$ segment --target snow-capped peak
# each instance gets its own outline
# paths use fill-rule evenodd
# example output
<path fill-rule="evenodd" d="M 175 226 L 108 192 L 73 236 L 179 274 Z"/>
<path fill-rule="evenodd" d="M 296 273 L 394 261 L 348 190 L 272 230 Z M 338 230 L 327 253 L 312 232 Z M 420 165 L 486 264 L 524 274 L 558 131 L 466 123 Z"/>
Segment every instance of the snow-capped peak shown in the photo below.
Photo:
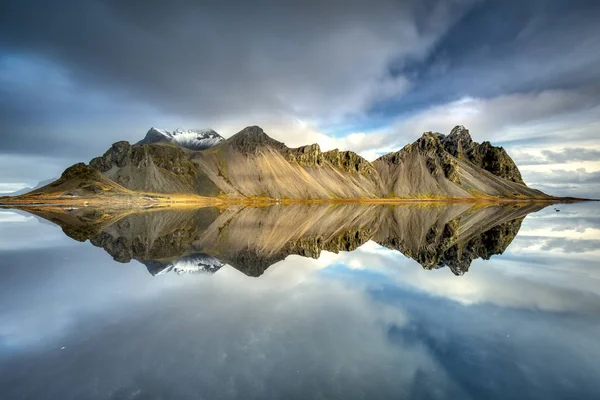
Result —
<path fill-rule="evenodd" d="M 182 257 L 176 260 L 166 262 L 154 261 L 142 261 L 146 266 L 152 275 L 162 275 L 171 272 L 178 274 L 213 273 L 219 270 L 219 269 L 225 264 L 216 258 L 206 254 L 201 253 L 197 253 Z"/>
<path fill-rule="evenodd" d="M 171 134 L 167 131 L 166 130 L 157 128 L 151 127 L 148 133 L 159 134 L 166 137 L 171 137 Z"/>
<path fill-rule="evenodd" d="M 147 144 L 159 142 L 170 142 L 191 150 L 203 150 L 214 146 L 225 139 L 212 129 L 187 130 L 179 128 L 172 132 L 152 127 L 147 133 L 145 138 L 137 144 Z"/>

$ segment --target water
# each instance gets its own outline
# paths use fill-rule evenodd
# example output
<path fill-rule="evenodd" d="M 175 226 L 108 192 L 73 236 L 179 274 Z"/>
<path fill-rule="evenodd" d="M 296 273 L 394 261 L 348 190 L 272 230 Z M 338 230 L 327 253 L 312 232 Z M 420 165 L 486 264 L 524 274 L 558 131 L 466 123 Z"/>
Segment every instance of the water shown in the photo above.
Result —
<path fill-rule="evenodd" d="M 38 216 L 20 211 L 0 210 L 0 387 L 1 399 L 392 399 L 404 398 L 427 399 L 600 399 L 600 221 L 598 203 L 580 203 L 546 207 L 400 206 L 292 206 L 255 209 L 156 211 L 125 215 L 120 211 L 32 209 Z"/>

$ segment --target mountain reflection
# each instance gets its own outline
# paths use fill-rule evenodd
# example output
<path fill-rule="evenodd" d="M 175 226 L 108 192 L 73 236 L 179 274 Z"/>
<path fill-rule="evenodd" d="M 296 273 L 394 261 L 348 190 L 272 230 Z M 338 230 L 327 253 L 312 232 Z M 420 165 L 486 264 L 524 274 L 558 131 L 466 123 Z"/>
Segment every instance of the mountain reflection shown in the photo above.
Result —
<path fill-rule="evenodd" d="M 225 209 L 207 208 L 179 210 L 167 209 L 130 210 L 64 209 L 43 207 L 26 209 L 31 213 L 58 224 L 69 237 L 79 241 L 89 240 L 94 245 L 102 248 L 118 262 L 126 263 L 134 259 L 144 264 L 152 275 L 169 272 L 184 273 L 204 272 L 214 273 L 227 263 L 247 275 L 257 277 L 273 264 L 284 259 L 289 255 L 318 258 L 322 251 L 337 253 L 341 251 L 352 251 L 371 240 L 389 249 L 396 250 L 413 259 L 427 269 L 447 267 L 456 275 L 461 275 L 468 271 L 472 261 L 479 258 L 486 259 L 505 251 L 517 234 L 526 215 L 544 208 L 545 204 L 525 203 L 497 204 L 447 204 L 427 203 L 402 205 L 313 204 L 278 205 L 267 207 L 233 207 Z"/>

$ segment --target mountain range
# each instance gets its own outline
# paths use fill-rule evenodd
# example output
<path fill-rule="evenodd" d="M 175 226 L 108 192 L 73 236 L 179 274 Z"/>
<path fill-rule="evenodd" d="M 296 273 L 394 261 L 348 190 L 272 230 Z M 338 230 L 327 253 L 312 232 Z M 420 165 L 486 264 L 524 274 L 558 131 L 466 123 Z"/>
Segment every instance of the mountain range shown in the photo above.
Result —
<path fill-rule="evenodd" d="M 125 141 L 116 142 L 102 155 L 91 160 L 88 164 L 80 163 L 68 168 L 57 181 L 17 198 L 21 202 L 41 202 L 45 199 L 79 201 L 101 198 L 108 201 L 143 199 L 150 201 L 159 201 L 177 196 L 193 196 L 197 199 L 241 200 L 246 199 L 269 199 L 279 201 L 310 200 L 442 199 L 449 198 L 472 199 L 550 199 L 551 197 L 526 185 L 515 163 L 503 148 L 494 146 L 490 142 L 476 143 L 464 126 L 455 126 L 448 135 L 430 132 L 424 133 L 419 139 L 397 151 L 385 155 L 372 162 L 351 151 L 334 150 L 322 151 L 317 143 L 292 149 L 269 136 L 258 126 L 249 126 L 226 140 L 213 130 L 176 130 L 171 132 L 151 127 L 143 140 L 133 145 Z"/>

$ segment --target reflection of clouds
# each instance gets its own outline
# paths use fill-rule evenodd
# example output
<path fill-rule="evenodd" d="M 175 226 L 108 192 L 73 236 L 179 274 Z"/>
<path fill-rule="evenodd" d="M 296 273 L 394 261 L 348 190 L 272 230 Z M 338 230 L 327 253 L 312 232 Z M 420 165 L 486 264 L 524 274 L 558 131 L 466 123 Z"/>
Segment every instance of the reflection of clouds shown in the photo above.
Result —
<path fill-rule="evenodd" d="M 554 238 L 577 239 L 600 239 L 600 229 L 590 228 L 580 225 L 578 225 L 576 229 L 573 225 L 565 226 L 566 225 L 558 226 L 555 225 L 545 228 L 523 229 L 519 234 L 521 236 L 543 237 L 548 238 L 552 237 Z"/>
<path fill-rule="evenodd" d="M 0 250 L 12 250 L 42 248 L 50 248 L 60 244 L 65 245 L 72 245 L 69 240 L 65 240 L 64 233 L 56 226 L 52 224 L 40 223 L 38 219 L 32 216 L 7 210 L 0 210 Z"/>
<path fill-rule="evenodd" d="M 561 237 L 524 236 L 520 238 L 518 242 L 510 248 L 511 253 L 525 255 L 536 255 L 541 258 L 551 254 L 556 257 L 569 259 L 575 256 L 585 259 L 596 255 L 600 255 L 600 240 L 584 239 L 572 239 Z M 578 256 L 580 253 L 581 257 Z"/>
<path fill-rule="evenodd" d="M 568 240 L 552 238 L 554 239 L 547 240 L 543 247 L 544 250 L 550 250 L 559 249 L 567 253 L 574 253 L 593 252 L 600 253 L 600 240 L 578 240 L 566 239 Z"/>
<path fill-rule="evenodd" d="M 502 261 L 501 257 L 494 257 L 489 261 L 475 259 L 468 273 L 460 277 L 454 276 L 449 269 L 425 270 L 416 262 L 408 259 L 399 253 L 390 251 L 377 255 L 371 252 L 364 254 L 360 249 L 353 253 L 340 255 L 339 264 L 345 264 L 345 257 L 351 257 L 367 268 L 377 270 L 382 276 L 381 281 L 392 281 L 396 285 L 432 295 L 449 299 L 464 304 L 473 304 L 490 303 L 505 307 L 592 313 L 600 313 L 600 287 L 596 284 L 600 278 L 600 271 L 583 267 L 579 270 L 542 267 L 535 263 Z"/>
<path fill-rule="evenodd" d="M 14 212 L 4 210 L 0 210 L 0 224 L 2 223 L 13 222 L 25 222 L 29 220 L 34 218 L 31 216 L 22 215 Z"/>
<path fill-rule="evenodd" d="M 41 298 L 54 301 L 54 310 L 44 322 L 49 323 L 60 308 L 72 321 L 58 335 L 45 339 L 39 353 L 21 353 L 20 358 L 14 358 L 7 373 L 0 377 L 0 383 L 11 382 L 5 394 L 36 398 L 52 387 L 56 396 L 69 397 L 75 390 L 86 398 L 108 398 L 114 392 L 129 396 L 139 390 L 142 397 L 156 391 L 166 391 L 167 398 L 183 398 L 200 390 L 206 398 L 290 398 L 301 393 L 308 398 L 350 398 L 357 393 L 369 393 L 378 398 L 410 388 L 419 371 L 436 371 L 436 364 L 421 346 L 400 347 L 390 341 L 387 334 L 390 329 L 402 329 L 409 318 L 402 307 L 379 302 L 359 287 L 339 281 L 319 278 L 316 268 L 302 268 L 298 257 L 283 268 L 257 278 L 250 278 L 227 266 L 213 276 L 174 276 L 172 280 L 183 284 L 173 285 L 162 277 L 158 280 L 139 268 L 101 266 L 104 278 L 76 271 L 79 266 L 71 265 L 58 271 L 62 289 L 71 292 L 64 298 L 56 298 L 53 294 L 41 289 Z M 425 390 L 446 392 L 451 384 L 440 370 L 436 375 L 436 385 Z M 25 324 L 20 327 L 33 330 L 29 339 L 46 337 L 49 331 Z M 306 271 L 304 279 L 295 279 L 292 266 Z M 12 344 L 31 349 L 32 341 Z M 39 289 L 35 282 L 30 282 L 29 293 Z M 282 277 L 287 270 L 292 274 L 292 280 Z M 113 297 L 112 301 L 100 301 L 99 297 Z M 45 313 L 51 310 L 36 308 L 37 312 Z M 119 293 L 129 287 L 129 294 Z M 19 322 L 14 315 L 11 322 Z"/>
<path fill-rule="evenodd" d="M 28 249 L 24 251 L 0 253 L 0 272 L 4 278 L 0 280 L 0 321 L 0 347 L 14 349 L 37 345 L 46 345 L 49 340 L 54 340 L 66 334 L 81 315 L 93 314 L 116 307 L 125 302 L 134 302 L 162 295 L 165 291 L 184 285 L 194 285 L 194 279 L 209 279 L 209 276 L 200 276 L 183 279 L 177 275 L 153 278 L 140 263 L 135 262 L 124 265 L 116 263 L 102 250 L 85 243 L 74 242 L 59 231 L 62 241 L 57 242 L 57 248 Z M 160 278 L 160 286 L 152 283 Z M 73 242 L 75 246 L 65 246 Z"/>

